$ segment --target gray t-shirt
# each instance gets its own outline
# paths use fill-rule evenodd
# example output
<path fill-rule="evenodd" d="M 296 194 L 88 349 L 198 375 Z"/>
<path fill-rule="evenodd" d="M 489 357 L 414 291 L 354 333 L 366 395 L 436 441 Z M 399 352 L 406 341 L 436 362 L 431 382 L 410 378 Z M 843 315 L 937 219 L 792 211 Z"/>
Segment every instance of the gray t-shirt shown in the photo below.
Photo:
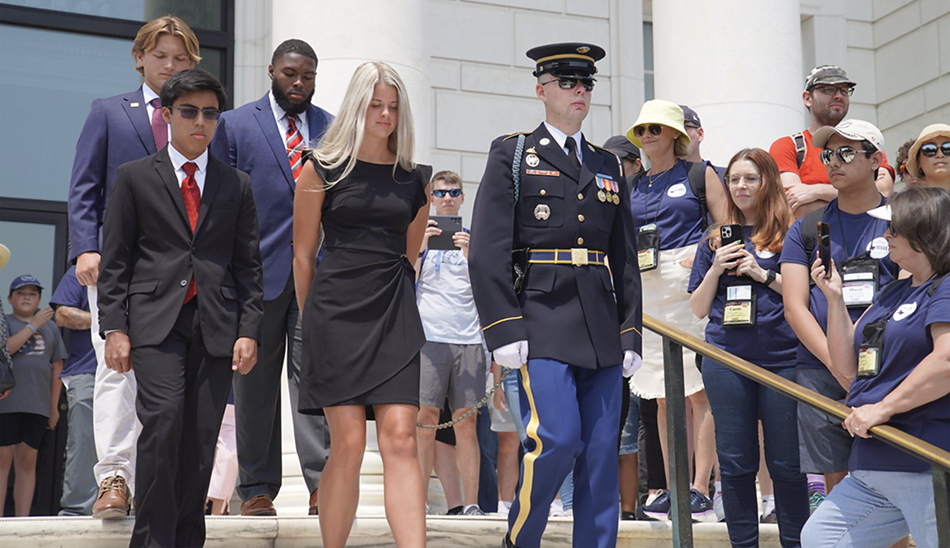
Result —
<path fill-rule="evenodd" d="M 481 344 L 482 338 L 468 271 L 468 263 L 461 250 L 428 250 L 423 262 L 417 289 L 417 303 L 425 332 L 427 341 L 454 344 Z"/>
<path fill-rule="evenodd" d="M 52 373 L 51 363 L 65 358 L 66 353 L 58 327 L 51 319 L 39 329 L 12 357 L 16 384 L 9 396 L 0 401 L 0 413 L 26 412 L 36 414 L 49 417 Z M 22 330 L 27 323 L 8 314 L 6 318 L 9 336 Z"/>

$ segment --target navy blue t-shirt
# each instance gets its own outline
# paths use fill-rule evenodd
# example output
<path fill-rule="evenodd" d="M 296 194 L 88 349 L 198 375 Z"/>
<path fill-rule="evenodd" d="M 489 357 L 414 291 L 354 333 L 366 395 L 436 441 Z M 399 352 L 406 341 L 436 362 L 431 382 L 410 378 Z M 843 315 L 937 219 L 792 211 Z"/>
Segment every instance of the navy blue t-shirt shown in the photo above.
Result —
<path fill-rule="evenodd" d="M 748 361 L 767 368 L 795 365 L 798 340 L 784 317 L 784 307 L 781 295 L 761 283 L 744 276 L 736 276 L 729 272 L 720 275 L 718 288 L 709 315 L 709 321 L 706 326 L 706 341 Z M 750 283 L 756 296 L 756 323 L 751 326 L 722 326 L 722 319 L 727 287 L 736 283 Z M 687 291 L 692 293 L 700 284 L 713 263 L 715 253 L 705 241 L 698 244 Z M 753 234 L 751 226 L 745 226 L 744 232 L 745 249 L 751 253 L 762 268 L 778 271 L 779 254 L 764 250 L 756 250 L 751 238 Z"/>
<path fill-rule="evenodd" d="M 855 327 L 855 349 L 860 348 L 864 326 L 891 314 L 885 328 L 880 371 L 878 375 L 868 378 L 856 377 L 852 384 L 847 404 L 853 408 L 878 402 L 895 389 L 934 348 L 929 326 L 938 323 L 950 323 L 950 281 L 945 279 L 932 296 L 926 295 L 934 280 L 912 288 L 910 279 L 896 281 L 893 287 L 882 293 Z M 894 415 L 887 424 L 932 444 L 946 451 L 950 451 L 950 394 L 901 414 Z M 849 463 L 849 470 L 871 470 L 917 472 L 930 472 L 930 465 L 879 440 L 855 437 Z"/>
<path fill-rule="evenodd" d="M 95 374 L 97 363 L 91 339 L 90 330 L 69 330 L 64 331 L 68 333 L 69 341 L 69 352 L 60 377 L 81 374 Z M 50 299 L 50 305 L 55 308 L 59 306 L 68 306 L 89 312 L 87 288 L 81 285 L 76 277 L 75 266 L 71 266 L 64 275 Z"/>
<path fill-rule="evenodd" d="M 890 259 L 887 242 L 883 237 L 886 227 L 886 221 L 872 217 L 866 213 L 852 214 L 843 212 L 838 208 L 837 199 L 828 204 L 822 218 L 830 227 L 832 257 L 838 269 L 848 259 L 866 255 L 878 261 L 879 289 L 896 279 L 899 269 Z M 787 234 L 779 262 L 805 265 L 810 273 L 811 267 L 817 256 L 817 242 L 810 256 L 806 258 L 802 232 L 803 219 L 797 219 Z M 809 309 L 824 333 L 827 333 L 827 301 L 820 289 L 812 285 L 810 292 Z M 797 354 L 798 367 L 823 369 L 825 366 L 800 342 Z M 852 322 L 856 321 L 867 307 L 849 307 L 849 312 Z"/>
<path fill-rule="evenodd" d="M 704 236 L 704 224 L 699 198 L 694 194 L 688 179 L 687 163 L 683 160 L 678 160 L 673 167 L 654 178 L 643 173 L 631 191 L 631 209 L 639 227 L 656 223 L 659 234 L 659 250 L 678 249 L 696 243 Z"/>

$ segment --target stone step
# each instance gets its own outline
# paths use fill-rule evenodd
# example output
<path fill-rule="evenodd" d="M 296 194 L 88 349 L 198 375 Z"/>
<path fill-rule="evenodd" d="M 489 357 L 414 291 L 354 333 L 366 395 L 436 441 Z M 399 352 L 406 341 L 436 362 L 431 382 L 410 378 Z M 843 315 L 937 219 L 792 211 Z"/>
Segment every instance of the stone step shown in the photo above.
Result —
<path fill-rule="evenodd" d="M 0 545 L 4 548 L 126 548 L 132 531 L 133 519 L 97 520 L 91 518 L 37 517 L 33 518 L 0 518 Z M 212 516 L 207 519 L 207 548 L 305 548 L 322 547 L 318 519 L 314 517 L 245 518 Z M 427 544 L 430 548 L 491 547 L 499 546 L 507 526 L 505 519 L 499 516 L 465 517 L 430 516 L 427 520 Z M 626 521 L 620 523 L 617 547 L 622 548 L 655 548 L 672 546 L 672 530 L 670 522 L 646 522 Z M 383 516 L 367 516 L 360 514 L 355 521 L 347 546 L 364 548 L 393 546 L 394 542 L 387 522 Z M 703 548 L 728 548 L 730 544 L 725 524 L 703 524 L 693 526 L 694 545 Z M 572 544 L 572 521 L 568 518 L 552 518 L 547 526 L 542 544 L 542 548 L 569 548 Z M 760 546 L 770 548 L 780 547 L 777 525 L 760 525 Z"/>

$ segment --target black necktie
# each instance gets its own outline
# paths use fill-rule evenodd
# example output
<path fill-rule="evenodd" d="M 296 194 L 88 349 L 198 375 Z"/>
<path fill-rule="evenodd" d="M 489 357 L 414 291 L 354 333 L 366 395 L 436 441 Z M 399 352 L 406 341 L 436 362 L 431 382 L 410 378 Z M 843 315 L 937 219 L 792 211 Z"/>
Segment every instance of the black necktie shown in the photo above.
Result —
<path fill-rule="evenodd" d="M 565 146 L 568 150 L 568 157 L 575 168 L 579 171 L 580 169 L 580 164 L 579 160 L 577 156 L 576 147 L 576 143 L 573 137 L 568 136 L 566 140 Z"/>

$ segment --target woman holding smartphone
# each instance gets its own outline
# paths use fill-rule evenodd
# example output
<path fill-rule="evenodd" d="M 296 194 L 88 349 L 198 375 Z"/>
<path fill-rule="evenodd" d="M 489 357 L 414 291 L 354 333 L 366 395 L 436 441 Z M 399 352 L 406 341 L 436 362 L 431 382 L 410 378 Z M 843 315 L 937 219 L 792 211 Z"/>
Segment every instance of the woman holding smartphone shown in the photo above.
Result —
<path fill-rule="evenodd" d="M 755 148 L 741 150 L 731 160 L 726 171 L 728 214 L 724 225 L 712 228 L 708 241 L 698 246 L 689 283 L 690 305 L 697 318 L 709 318 L 706 328 L 706 341 L 794 382 L 797 340 L 785 318 L 778 262 L 787 230 L 793 220 L 774 159 L 764 150 Z M 777 518 L 782 546 L 798 546 L 801 530 L 809 515 L 806 476 L 800 472 L 796 402 L 707 358 L 703 360 L 702 376 L 716 426 L 716 445 L 720 466 L 724 509 L 732 546 L 758 546 L 758 527 L 755 480 L 759 465 L 758 421 L 762 422 L 766 462 L 774 485 Z"/>

